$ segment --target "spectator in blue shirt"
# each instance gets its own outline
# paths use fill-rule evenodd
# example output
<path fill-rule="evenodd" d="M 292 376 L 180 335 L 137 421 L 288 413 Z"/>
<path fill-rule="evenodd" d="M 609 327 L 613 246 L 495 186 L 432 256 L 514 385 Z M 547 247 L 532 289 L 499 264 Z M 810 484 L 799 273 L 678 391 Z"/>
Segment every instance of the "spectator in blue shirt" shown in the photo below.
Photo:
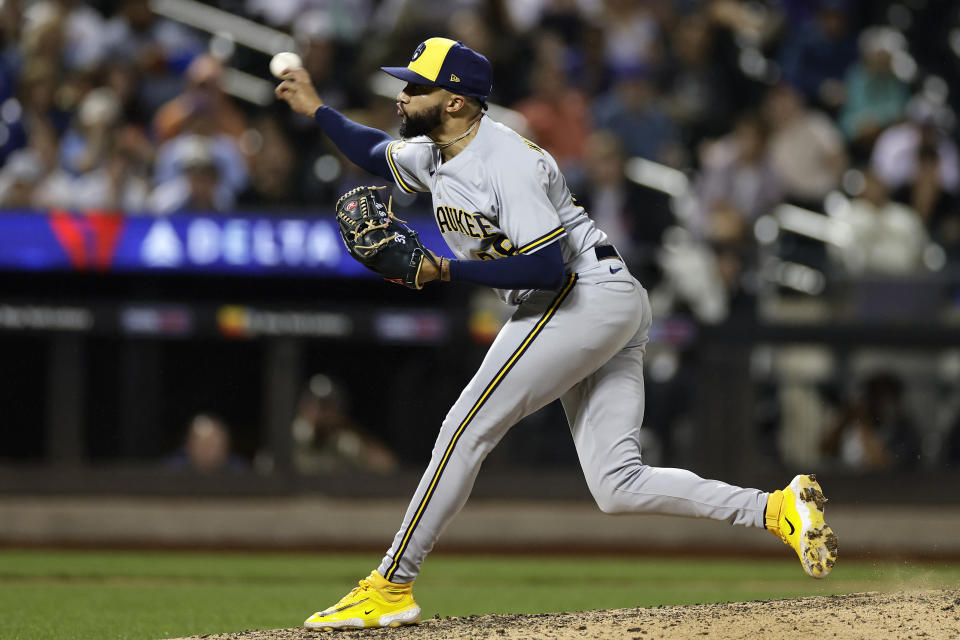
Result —
<path fill-rule="evenodd" d="M 628 156 L 637 156 L 666 164 L 675 165 L 679 163 L 680 152 L 678 132 L 659 104 L 657 90 L 649 69 L 645 66 L 636 65 L 618 68 L 614 74 L 615 80 L 611 90 L 596 100 L 593 106 L 594 128 L 610 130 L 620 139 Z"/>
<path fill-rule="evenodd" d="M 848 69 L 857 58 L 857 45 L 854 32 L 850 25 L 849 0 L 821 0 L 814 19 L 799 25 L 788 25 L 789 35 L 780 56 L 784 80 L 799 89 L 811 103 L 816 103 L 833 112 L 843 100 L 842 83 Z"/>

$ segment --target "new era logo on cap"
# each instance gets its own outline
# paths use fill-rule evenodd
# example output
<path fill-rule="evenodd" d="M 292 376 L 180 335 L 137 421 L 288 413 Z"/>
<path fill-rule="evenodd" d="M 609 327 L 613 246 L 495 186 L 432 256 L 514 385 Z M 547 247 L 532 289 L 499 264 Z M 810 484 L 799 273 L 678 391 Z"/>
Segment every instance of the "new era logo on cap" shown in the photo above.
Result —
<path fill-rule="evenodd" d="M 469 96 L 486 102 L 492 87 L 492 68 L 487 58 L 459 42 L 447 38 L 435 37 L 422 42 L 415 50 L 407 67 L 381 67 L 384 71 L 393 76 L 414 84 L 440 86 L 459 94 Z"/>

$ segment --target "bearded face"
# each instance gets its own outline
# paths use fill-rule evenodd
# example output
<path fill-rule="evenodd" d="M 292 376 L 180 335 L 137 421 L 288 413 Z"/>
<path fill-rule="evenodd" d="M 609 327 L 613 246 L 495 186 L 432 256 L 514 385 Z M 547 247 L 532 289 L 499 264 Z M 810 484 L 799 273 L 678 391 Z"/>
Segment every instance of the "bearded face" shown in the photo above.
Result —
<path fill-rule="evenodd" d="M 438 128 L 441 124 L 441 118 L 442 110 L 441 105 L 437 105 L 428 108 L 419 113 L 405 114 L 405 118 L 402 120 L 399 131 L 401 138 L 413 138 L 419 136 L 426 135 Z"/>

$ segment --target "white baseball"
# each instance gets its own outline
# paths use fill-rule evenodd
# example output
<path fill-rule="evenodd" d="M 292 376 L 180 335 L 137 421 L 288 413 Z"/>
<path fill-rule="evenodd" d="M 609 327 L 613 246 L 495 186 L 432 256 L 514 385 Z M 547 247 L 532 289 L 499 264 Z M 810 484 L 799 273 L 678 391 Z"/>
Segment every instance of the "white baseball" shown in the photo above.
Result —
<path fill-rule="evenodd" d="M 298 69 L 302 67 L 302 60 L 298 54 L 291 52 L 279 52 L 273 56 L 269 64 L 269 69 L 272 75 L 278 78 L 283 78 L 282 74 L 286 70 Z"/>

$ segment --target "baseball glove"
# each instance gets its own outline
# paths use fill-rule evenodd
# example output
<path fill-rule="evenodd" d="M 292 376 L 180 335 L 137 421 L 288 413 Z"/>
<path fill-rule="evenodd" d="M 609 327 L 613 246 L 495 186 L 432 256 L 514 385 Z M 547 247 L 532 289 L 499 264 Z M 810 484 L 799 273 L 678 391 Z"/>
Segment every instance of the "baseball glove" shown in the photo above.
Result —
<path fill-rule="evenodd" d="M 416 233 L 392 213 L 392 197 L 386 207 L 375 192 L 385 187 L 372 187 L 362 186 L 341 195 L 336 205 L 336 214 L 340 234 L 350 254 L 363 265 L 387 279 L 412 289 L 422 289 L 423 285 L 419 281 L 419 275 L 424 258 L 436 266 L 436 259 L 421 243 Z"/>

